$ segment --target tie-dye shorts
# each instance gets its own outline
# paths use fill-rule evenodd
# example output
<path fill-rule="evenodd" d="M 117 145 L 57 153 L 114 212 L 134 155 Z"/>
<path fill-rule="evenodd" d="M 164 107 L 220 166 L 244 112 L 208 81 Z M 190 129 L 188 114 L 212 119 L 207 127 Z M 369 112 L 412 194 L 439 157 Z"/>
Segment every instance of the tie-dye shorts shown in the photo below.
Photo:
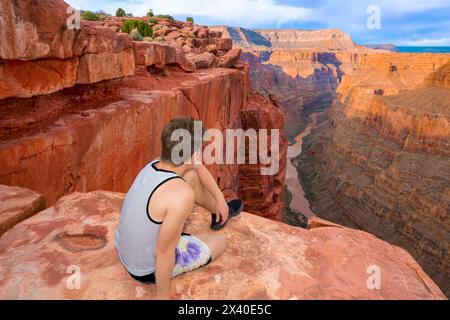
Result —
<path fill-rule="evenodd" d="M 179 242 L 175 250 L 175 264 L 173 273 L 173 277 L 178 275 L 195 269 L 206 265 L 211 262 L 211 252 L 209 248 L 206 244 L 196 237 L 187 233 L 183 233 L 180 238 Z"/>
<path fill-rule="evenodd" d="M 210 263 L 212 259 L 210 249 L 206 244 L 196 237 L 187 233 L 183 233 L 175 250 L 175 263 L 173 273 L 173 277 L 206 265 Z M 130 273 L 132 278 L 143 283 L 156 283 L 156 278 L 154 273 L 143 276 L 136 276 Z"/>

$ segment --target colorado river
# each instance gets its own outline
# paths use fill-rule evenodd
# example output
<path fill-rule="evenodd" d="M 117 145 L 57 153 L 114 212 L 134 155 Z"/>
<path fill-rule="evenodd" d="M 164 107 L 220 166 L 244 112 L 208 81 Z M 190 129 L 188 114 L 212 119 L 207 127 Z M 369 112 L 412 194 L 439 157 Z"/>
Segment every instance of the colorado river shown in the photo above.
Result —
<path fill-rule="evenodd" d="M 308 218 L 314 216 L 315 216 L 310 207 L 309 201 L 305 198 L 305 193 L 299 181 L 298 176 L 297 170 L 291 162 L 292 159 L 300 155 L 302 151 L 302 145 L 304 137 L 310 134 L 315 125 L 317 121 L 317 116 L 321 113 L 312 113 L 311 116 L 311 120 L 310 122 L 303 132 L 298 135 L 295 139 L 296 143 L 288 147 L 287 156 L 286 187 L 292 196 L 291 201 L 289 205 L 290 209 L 294 211 L 302 214 Z"/>

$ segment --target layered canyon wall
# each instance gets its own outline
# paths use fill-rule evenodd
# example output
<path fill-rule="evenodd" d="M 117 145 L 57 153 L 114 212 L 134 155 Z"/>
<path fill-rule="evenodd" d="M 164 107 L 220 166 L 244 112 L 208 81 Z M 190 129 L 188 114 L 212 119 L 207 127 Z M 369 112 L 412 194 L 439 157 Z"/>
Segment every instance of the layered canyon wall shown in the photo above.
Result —
<path fill-rule="evenodd" d="M 324 115 L 320 124 L 306 140 L 303 154 L 294 162 L 299 171 L 299 177 L 305 189 L 313 210 L 319 216 L 339 223 L 365 230 L 408 250 L 448 295 L 450 288 L 450 267 L 448 254 L 450 243 L 450 152 L 450 102 L 449 77 L 450 55 L 426 54 L 374 54 L 364 56 L 358 70 L 352 75 L 345 76 L 338 90 L 339 95 L 328 115 Z"/>

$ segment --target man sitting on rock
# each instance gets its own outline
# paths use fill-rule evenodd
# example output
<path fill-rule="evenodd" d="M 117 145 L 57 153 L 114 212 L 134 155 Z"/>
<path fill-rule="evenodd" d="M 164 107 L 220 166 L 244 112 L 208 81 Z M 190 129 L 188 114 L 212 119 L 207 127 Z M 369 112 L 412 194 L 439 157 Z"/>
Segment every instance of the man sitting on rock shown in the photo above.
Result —
<path fill-rule="evenodd" d="M 123 264 L 133 278 L 144 283 L 157 283 L 157 298 L 169 300 L 172 277 L 199 267 L 206 265 L 223 253 L 226 247 L 226 238 L 223 234 L 205 233 L 193 235 L 182 232 L 186 219 L 193 209 L 194 204 L 203 207 L 212 213 L 211 229 L 220 230 L 231 217 L 238 215 L 242 210 L 242 201 L 237 200 L 227 203 L 221 191 L 209 171 L 201 164 L 196 164 L 199 150 L 194 150 L 194 141 L 191 142 L 191 154 L 183 155 L 184 161 L 178 165 L 172 160 L 172 150 L 180 142 L 171 140 L 173 132 L 178 129 L 185 129 L 194 137 L 194 119 L 189 117 L 179 117 L 171 120 L 164 128 L 161 136 L 162 150 L 160 158 L 151 162 L 141 170 L 127 194 L 121 209 L 120 219 L 115 238 L 115 245 Z"/>

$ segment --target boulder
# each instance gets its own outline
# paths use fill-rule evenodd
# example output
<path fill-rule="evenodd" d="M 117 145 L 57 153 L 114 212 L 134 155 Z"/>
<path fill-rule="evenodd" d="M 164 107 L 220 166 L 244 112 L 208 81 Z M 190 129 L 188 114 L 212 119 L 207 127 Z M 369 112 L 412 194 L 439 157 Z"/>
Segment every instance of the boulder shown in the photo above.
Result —
<path fill-rule="evenodd" d="M 68 58 L 73 56 L 73 45 L 77 30 L 68 28 L 67 25 L 68 16 L 67 11 L 68 6 L 64 1 L 58 0 L 34 1 L 22 1 L 0 0 L 0 59 L 13 60 L 31 60 L 47 58 Z"/>
<path fill-rule="evenodd" d="M 406 251 L 382 241 L 367 233 L 347 228 L 322 228 L 306 230 L 245 213 L 229 222 L 223 231 L 227 238 L 228 246 L 224 254 L 207 266 L 176 277 L 173 282 L 173 297 L 180 299 L 415 299 L 446 299 L 440 290 Z M 89 193 L 75 193 L 60 199 L 56 205 L 20 223 L 3 235 L 0 244 L 0 299 L 153 299 L 156 285 L 142 284 L 132 279 L 120 262 L 114 244 L 114 236 L 124 195 L 119 193 L 97 191 Z M 209 231 L 210 215 L 201 208 L 196 208 L 186 224 L 185 231 L 193 233 Z M 379 270 L 381 276 L 379 286 L 373 289 L 371 280 L 373 270 Z"/>
<path fill-rule="evenodd" d="M 119 53 L 109 52 L 104 52 L 96 54 L 85 54 L 80 58 L 79 63 L 77 79 L 77 83 L 86 84 L 91 83 L 95 83 L 100 81 L 114 79 L 126 76 L 134 75 L 135 68 L 134 53 L 132 49 L 127 49 Z"/>
<path fill-rule="evenodd" d="M 172 64 L 175 64 L 179 66 L 185 71 L 190 72 L 194 72 L 196 69 L 195 64 L 187 60 L 184 55 L 183 51 L 179 51 L 175 48 L 169 45 L 155 42 L 138 42 L 134 41 L 133 44 L 135 60 L 136 64 L 139 65 L 151 66 L 153 65 L 160 66 L 164 66 Z"/>
<path fill-rule="evenodd" d="M 241 49 L 231 49 L 231 50 L 221 57 L 218 64 L 219 67 L 228 68 L 234 67 L 238 62 L 240 57 L 241 51 Z"/>
<path fill-rule="evenodd" d="M 11 97 L 28 98 L 37 95 L 49 94 L 65 88 L 74 86 L 77 82 L 77 70 L 79 63 L 77 58 L 71 58 L 64 60 L 52 60 L 23 61 L 17 60 L 0 63 L 0 100 Z"/>
<path fill-rule="evenodd" d="M 215 67 L 217 63 L 217 57 L 213 54 L 209 52 L 205 52 L 198 54 L 194 53 L 190 53 L 186 54 L 186 58 L 187 60 L 195 65 L 197 69 L 204 69 L 208 68 Z"/>
<path fill-rule="evenodd" d="M 25 188 L 0 185 L 0 237 L 8 230 L 18 223 L 45 209 L 45 200 L 43 196 L 35 192 Z"/>
<path fill-rule="evenodd" d="M 208 39 L 209 44 L 213 44 L 216 45 L 218 50 L 231 50 L 233 46 L 233 42 L 231 38 L 212 38 Z"/>

